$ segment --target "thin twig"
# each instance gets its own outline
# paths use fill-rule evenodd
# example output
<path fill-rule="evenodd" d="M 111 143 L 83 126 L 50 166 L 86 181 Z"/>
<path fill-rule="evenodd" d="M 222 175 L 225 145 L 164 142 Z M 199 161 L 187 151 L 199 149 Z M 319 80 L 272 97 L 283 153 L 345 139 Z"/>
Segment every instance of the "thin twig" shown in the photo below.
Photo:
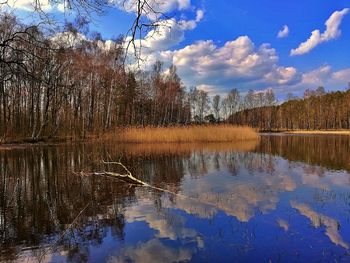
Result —
<path fill-rule="evenodd" d="M 91 202 L 92 201 L 88 202 L 86 206 L 80 211 L 72 222 L 65 230 L 55 242 L 50 246 L 46 249 L 44 251 L 42 255 L 40 256 L 38 261 L 41 262 L 46 254 L 57 245 L 57 244 L 67 233 L 74 225 L 77 221 L 81 215 L 88 207 L 91 203 Z"/>

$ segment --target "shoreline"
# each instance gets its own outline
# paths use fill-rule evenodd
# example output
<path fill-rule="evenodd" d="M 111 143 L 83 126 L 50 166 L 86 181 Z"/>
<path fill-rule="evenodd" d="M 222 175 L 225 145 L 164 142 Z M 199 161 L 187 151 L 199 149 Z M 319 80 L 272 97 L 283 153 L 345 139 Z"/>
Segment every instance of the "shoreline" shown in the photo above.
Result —
<path fill-rule="evenodd" d="M 29 139 L 25 139 L 13 140 L 6 142 L 0 143 L 0 150 L 4 149 L 30 146 L 41 145 L 63 144 L 70 143 L 83 143 L 97 141 L 101 141 L 115 140 L 121 143 L 134 144 L 139 144 L 150 143 L 148 144 L 156 143 L 160 143 L 159 141 L 151 142 L 142 142 L 124 141 L 110 138 L 106 138 L 102 135 L 98 136 L 88 136 L 85 138 L 58 138 L 42 139 L 34 141 Z M 350 130 L 274 130 L 272 131 L 261 131 L 257 132 L 257 135 L 266 134 L 274 134 L 297 135 L 331 135 L 346 136 L 350 136 Z M 203 141 L 199 143 L 214 143 L 207 141 Z M 190 143 L 188 142 L 171 142 L 174 143 Z M 194 141 L 193 143 L 198 143 L 198 141 L 196 142 Z M 220 142 L 219 140 L 215 142 Z M 224 143 L 226 141 L 221 141 Z"/>
<path fill-rule="evenodd" d="M 343 135 L 350 136 L 350 130 L 282 130 L 278 131 L 274 130 L 275 131 L 262 131 L 258 133 L 263 134 L 278 134 L 297 135 Z"/>

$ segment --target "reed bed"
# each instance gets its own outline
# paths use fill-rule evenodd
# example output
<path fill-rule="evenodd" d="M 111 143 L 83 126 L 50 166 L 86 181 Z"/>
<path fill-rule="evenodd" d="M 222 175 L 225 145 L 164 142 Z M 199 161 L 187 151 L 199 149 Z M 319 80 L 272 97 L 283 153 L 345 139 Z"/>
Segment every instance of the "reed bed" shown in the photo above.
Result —
<path fill-rule="evenodd" d="M 132 127 L 121 130 L 117 135 L 117 140 L 122 142 L 135 143 L 196 143 L 219 142 L 230 142 L 247 141 L 258 140 L 259 136 L 252 128 L 243 126 L 221 125 L 209 125 L 205 126 L 195 126 L 173 127 L 146 127 L 142 128 Z"/>

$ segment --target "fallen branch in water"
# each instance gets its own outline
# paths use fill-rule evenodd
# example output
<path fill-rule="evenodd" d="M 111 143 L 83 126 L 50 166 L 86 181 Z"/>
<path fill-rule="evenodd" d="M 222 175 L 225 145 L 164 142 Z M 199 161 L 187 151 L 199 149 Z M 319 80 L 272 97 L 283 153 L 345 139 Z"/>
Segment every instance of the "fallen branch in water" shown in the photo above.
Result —
<path fill-rule="evenodd" d="M 134 185 L 145 186 L 148 184 L 134 177 L 131 173 L 127 168 L 128 167 L 124 166 L 121 162 L 108 162 L 102 161 L 103 164 L 113 164 L 121 166 L 126 172 L 126 174 L 122 174 L 113 172 L 106 171 L 100 172 L 96 172 L 88 173 L 81 171 L 79 174 L 83 176 L 92 176 L 90 175 L 97 176 L 103 176 L 115 178 L 125 182 Z"/>
<path fill-rule="evenodd" d="M 85 176 L 92 176 L 90 175 L 97 176 L 104 176 L 117 179 L 134 186 L 142 186 L 167 193 L 185 198 L 189 198 L 165 189 L 154 186 L 153 186 L 134 177 L 128 168 L 123 164 L 120 161 L 116 162 L 110 162 L 102 161 L 103 164 L 110 164 L 117 165 L 123 168 L 126 172 L 126 174 L 122 174 L 113 172 L 106 171 L 100 172 L 93 172 L 91 173 L 81 172 L 78 174 Z"/>

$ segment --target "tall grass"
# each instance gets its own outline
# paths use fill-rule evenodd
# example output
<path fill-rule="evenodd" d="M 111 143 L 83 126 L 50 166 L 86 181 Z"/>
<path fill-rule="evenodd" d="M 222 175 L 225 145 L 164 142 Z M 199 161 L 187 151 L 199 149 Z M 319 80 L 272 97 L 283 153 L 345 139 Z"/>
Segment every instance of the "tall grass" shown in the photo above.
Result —
<path fill-rule="evenodd" d="M 152 127 L 138 128 L 134 127 L 126 128 L 117 133 L 117 141 L 136 143 L 192 143 L 215 142 L 233 142 L 242 141 L 257 140 L 259 137 L 255 131 L 251 127 L 246 127 L 227 125 L 209 125 L 205 126 L 196 126 L 174 127 Z"/>

